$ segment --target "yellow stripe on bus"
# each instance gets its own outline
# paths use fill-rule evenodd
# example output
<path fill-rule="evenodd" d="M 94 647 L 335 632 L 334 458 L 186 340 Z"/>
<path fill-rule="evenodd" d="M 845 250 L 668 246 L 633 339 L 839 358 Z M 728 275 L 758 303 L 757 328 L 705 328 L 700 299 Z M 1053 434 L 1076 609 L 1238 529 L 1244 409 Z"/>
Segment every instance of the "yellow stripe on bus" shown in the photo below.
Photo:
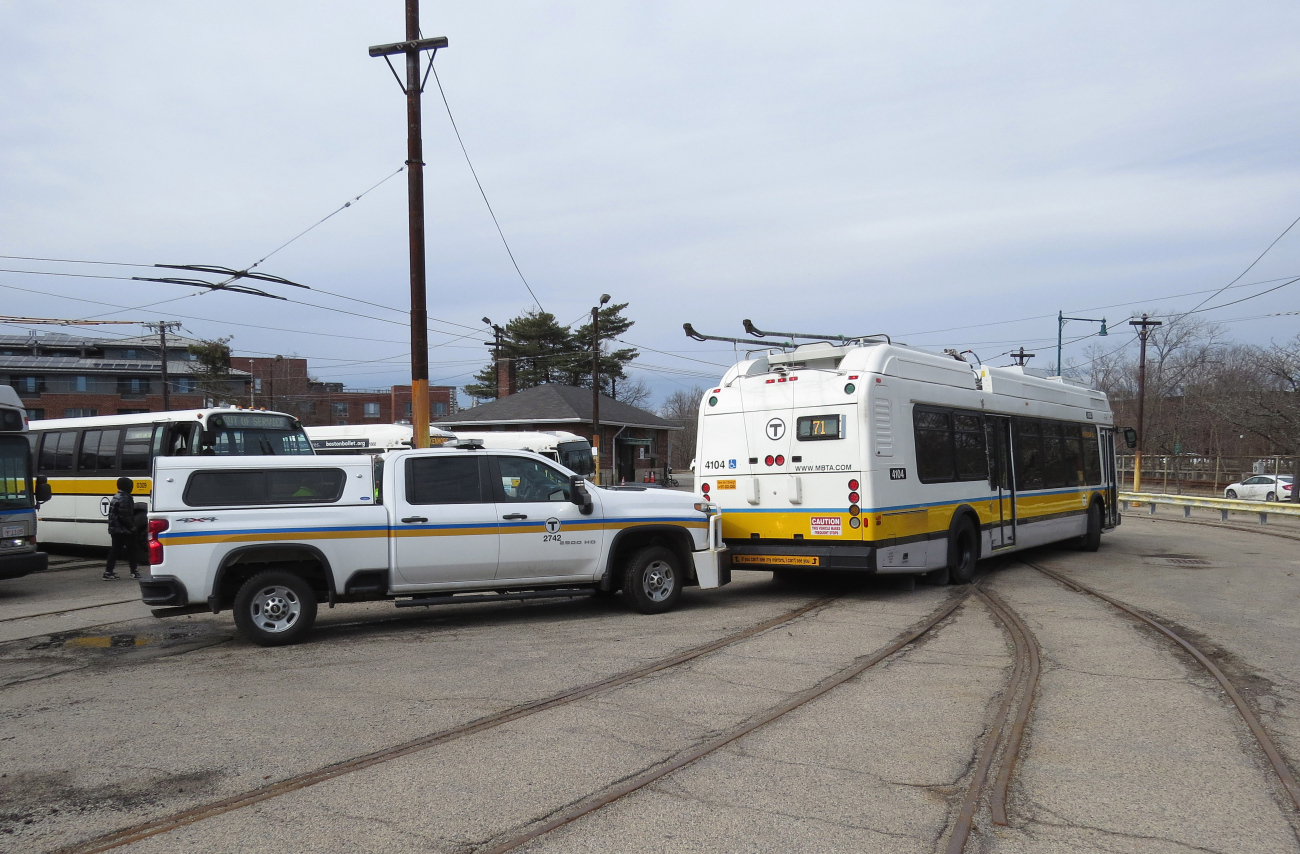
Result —
<path fill-rule="evenodd" d="M 48 481 L 53 495 L 114 495 L 117 491 L 117 478 L 73 478 L 49 477 Z M 132 478 L 133 482 L 132 494 L 141 495 L 150 495 L 152 483 L 151 478 Z"/>

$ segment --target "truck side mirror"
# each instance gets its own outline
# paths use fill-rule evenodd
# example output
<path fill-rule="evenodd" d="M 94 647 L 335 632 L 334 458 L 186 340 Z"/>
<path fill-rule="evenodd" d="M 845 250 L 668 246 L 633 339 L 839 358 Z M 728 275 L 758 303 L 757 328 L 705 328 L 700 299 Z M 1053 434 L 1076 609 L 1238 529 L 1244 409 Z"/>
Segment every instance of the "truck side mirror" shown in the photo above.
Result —
<path fill-rule="evenodd" d="M 38 476 L 36 480 L 35 491 L 35 497 L 38 505 L 48 502 L 52 497 L 52 490 L 45 476 Z"/>
<path fill-rule="evenodd" d="M 590 515 L 594 509 L 593 501 L 585 486 L 584 478 L 577 475 L 570 476 L 570 494 L 572 503 L 580 507 L 582 515 Z"/>
<path fill-rule="evenodd" d="M 1124 439 L 1127 447 L 1133 449 L 1137 447 L 1137 431 L 1133 428 L 1124 428 L 1123 433 Z"/>

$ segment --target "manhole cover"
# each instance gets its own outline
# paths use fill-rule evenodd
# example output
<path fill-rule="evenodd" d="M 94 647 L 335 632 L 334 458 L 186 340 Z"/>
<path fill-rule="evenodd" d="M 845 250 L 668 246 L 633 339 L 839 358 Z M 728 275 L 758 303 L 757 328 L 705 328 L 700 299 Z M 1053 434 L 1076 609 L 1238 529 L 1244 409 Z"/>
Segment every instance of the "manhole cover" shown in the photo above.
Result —
<path fill-rule="evenodd" d="M 1167 566 L 1194 569 L 1202 569 L 1222 566 L 1222 564 L 1197 556 L 1182 554 L 1152 554 L 1150 555 L 1141 555 L 1144 564 L 1156 566 Z"/>

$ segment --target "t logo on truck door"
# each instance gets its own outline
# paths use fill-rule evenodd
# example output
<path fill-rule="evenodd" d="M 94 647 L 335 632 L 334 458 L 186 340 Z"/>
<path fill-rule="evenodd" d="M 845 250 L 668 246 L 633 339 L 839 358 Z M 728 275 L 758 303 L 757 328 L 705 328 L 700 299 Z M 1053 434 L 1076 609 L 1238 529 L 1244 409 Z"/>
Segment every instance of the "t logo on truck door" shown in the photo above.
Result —
<path fill-rule="evenodd" d="M 552 534 L 560 532 L 561 527 L 561 521 L 557 518 L 553 517 L 546 520 L 545 525 L 547 532 Z"/>
<path fill-rule="evenodd" d="M 766 432 L 769 439 L 774 440 L 779 440 L 784 435 L 785 429 L 785 423 L 779 418 L 773 418 L 766 424 Z"/>

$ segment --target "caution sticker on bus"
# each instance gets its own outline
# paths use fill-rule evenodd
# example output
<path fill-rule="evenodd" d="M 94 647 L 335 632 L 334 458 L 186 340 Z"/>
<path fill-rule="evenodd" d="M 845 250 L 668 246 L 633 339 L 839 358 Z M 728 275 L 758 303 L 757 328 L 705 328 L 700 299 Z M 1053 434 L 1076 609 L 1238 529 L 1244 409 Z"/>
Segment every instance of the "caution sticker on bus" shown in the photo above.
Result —
<path fill-rule="evenodd" d="M 731 557 L 732 562 L 738 564 L 790 565 L 819 566 L 819 557 L 815 556 L 785 555 L 762 555 L 736 554 Z"/>

